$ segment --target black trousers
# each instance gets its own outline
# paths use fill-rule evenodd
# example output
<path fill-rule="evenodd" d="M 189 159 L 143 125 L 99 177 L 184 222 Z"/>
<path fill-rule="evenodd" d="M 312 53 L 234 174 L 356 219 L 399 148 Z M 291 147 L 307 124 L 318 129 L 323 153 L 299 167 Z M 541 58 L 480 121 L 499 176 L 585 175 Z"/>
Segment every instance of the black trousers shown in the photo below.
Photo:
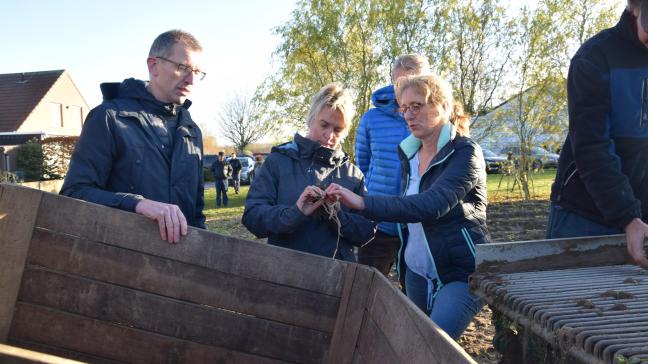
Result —
<path fill-rule="evenodd" d="M 376 268 L 387 277 L 393 263 L 396 261 L 399 248 L 400 248 L 400 237 L 386 234 L 380 231 L 377 231 L 374 239 L 369 243 L 363 247 L 359 248 L 358 257 L 358 263 L 371 266 Z"/>

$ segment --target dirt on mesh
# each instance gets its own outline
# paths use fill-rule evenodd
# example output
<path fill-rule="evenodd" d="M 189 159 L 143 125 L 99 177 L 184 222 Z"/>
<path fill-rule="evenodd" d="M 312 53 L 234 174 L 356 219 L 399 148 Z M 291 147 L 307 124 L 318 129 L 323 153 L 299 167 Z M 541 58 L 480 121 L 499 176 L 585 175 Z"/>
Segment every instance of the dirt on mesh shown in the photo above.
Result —
<path fill-rule="evenodd" d="M 535 200 L 533 201 L 519 201 L 490 203 L 487 210 L 488 226 L 493 242 L 502 242 L 544 239 L 550 202 L 545 200 Z M 458 342 L 460 346 L 480 364 L 493 364 L 498 362 L 499 356 L 492 346 L 492 341 L 495 331 L 491 321 L 492 310 L 486 305 L 479 314 L 475 317 Z"/>

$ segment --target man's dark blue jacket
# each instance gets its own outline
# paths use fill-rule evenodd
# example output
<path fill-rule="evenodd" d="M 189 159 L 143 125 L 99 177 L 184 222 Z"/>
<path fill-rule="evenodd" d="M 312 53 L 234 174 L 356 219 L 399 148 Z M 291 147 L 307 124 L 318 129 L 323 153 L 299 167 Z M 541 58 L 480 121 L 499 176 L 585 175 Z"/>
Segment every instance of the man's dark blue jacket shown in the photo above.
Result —
<path fill-rule="evenodd" d="M 147 90 L 143 81 L 128 79 L 120 84 L 102 84 L 104 102 L 90 112 L 84 124 L 80 138 L 75 147 L 61 194 L 95 203 L 134 212 L 136 204 L 143 198 L 179 206 L 190 226 L 205 228 L 202 161 L 203 151 L 201 130 L 192 120 L 187 108 L 191 102 L 187 100 L 182 107 L 175 107 L 158 102 Z M 178 123 L 173 138 L 173 150 L 169 159 L 154 127 L 154 118 L 162 119 L 177 116 Z"/>
<path fill-rule="evenodd" d="M 561 152 L 556 179 L 552 187 L 552 201 L 573 212 L 602 224 L 623 228 L 633 219 L 648 216 L 648 114 L 648 48 L 638 40 L 635 18 L 629 11 L 625 11 L 616 27 L 602 31 L 584 43 L 572 59 L 568 79 L 569 133 Z"/>

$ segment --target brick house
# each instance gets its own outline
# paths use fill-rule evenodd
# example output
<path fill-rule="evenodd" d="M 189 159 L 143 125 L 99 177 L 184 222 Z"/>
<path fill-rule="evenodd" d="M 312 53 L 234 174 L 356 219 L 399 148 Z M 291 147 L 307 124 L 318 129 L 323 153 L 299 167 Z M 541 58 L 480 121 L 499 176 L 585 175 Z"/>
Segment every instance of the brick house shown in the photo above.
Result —
<path fill-rule="evenodd" d="M 54 70 L 50 71 L 0 74 L 0 131 L 0 170 L 11 171 L 16 171 L 16 147 L 34 138 L 43 139 L 49 136 L 79 136 L 83 123 L 89 111 L 89 107 L 68 73 L 64 70 Z"/>

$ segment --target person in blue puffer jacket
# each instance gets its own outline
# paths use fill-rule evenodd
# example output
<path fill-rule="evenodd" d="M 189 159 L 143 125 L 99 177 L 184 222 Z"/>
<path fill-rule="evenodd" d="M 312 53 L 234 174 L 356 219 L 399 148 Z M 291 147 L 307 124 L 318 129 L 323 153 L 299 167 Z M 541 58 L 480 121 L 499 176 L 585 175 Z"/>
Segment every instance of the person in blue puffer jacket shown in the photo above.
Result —
<path fill-rule="evenodd" d="M 392 66 L 392 84 L 381 88 L 375 91 L 372 96 L 372 102 L 374 106 L 363 115 L 357 129 L 355 149 L 356 163 L 366 178 L 367 194 L 372 195 L 398 195 L 400 191 L 400 164 L 397 151 L 398 144 L 410 134 L 407 124 L 402 116 L 398 111 L 399 106 L 395 96 L 394 86 L 401 77 L 430 73 L 430 68 L 426 58 L 416 54 L 408 54 L 397 57 Z M 400 246 L 396 224 L 383 221 L 379 226 L 374 240 L 358 250 L 358 263 L 375 267 L 385 275 L 389 273 Z"/>
<path fill-rule="evenodd" d="M 475 245 L 489 242 L 490 238 L 486 226 L 486 209 L 487 205 L 485 164 L 480 146 L 468 137 L 468 118 L 460 104 L 454 102 L 451 88 L 447 82 L 435 75 L 411 77 L 403 81 L 398 90 L 399 106 L 413 134 L 399 144 L 402 175 L 402 196 L 360 196 L 337 184 L 331 184 L 326 191 L 328 199 L 338 199 L 345 206 L 372 220 L 399 222 L 402 244 L 399 255 L 399 274 L 404 277 L 407 296 L 452 338 L 458 339 L 476 314 L 482 309 L 483 301 L 469 291 L 468 276 L 475 271 Z"/>

